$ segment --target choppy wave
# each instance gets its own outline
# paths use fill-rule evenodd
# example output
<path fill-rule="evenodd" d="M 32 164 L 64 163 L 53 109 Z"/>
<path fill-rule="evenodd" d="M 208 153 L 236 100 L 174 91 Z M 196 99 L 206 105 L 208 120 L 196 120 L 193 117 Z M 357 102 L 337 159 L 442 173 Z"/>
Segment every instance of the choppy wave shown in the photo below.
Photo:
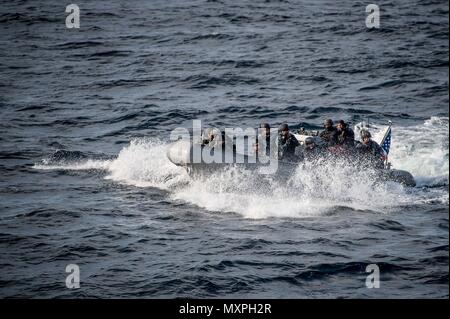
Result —
<path fill-rule="evenodd" d="M 11 298 L 205 298 L 325 298 L 448 298 L 448 2 L 437 0 L 412 2 L 405 0 L 385 2 L 379 29 L 366 29 L 364 3 L 345 1 L 220 1 L 87 1 L 80 3 L 81 29 L 64 28 L 64 7 L 51 0 L 38 2 L 12 0 L 3 2 L 0 17 L 3 39 L 0 88 L 0 243 L 1 257 L 0 296 Z M 184 171 L 167 161 L 165 154 L 169 132 L 198 118 L 215 127 L 256 127 L 261 121 L 277 124 L 287 120 L 293 128 L 320 129 L 324 117 L 356 123 L 369 118 L 372 124 L 393 120 L 393 142 L 390 158 L 395 168 L 412 171 L 419 185 L 410 189 L 394 183 L 373 183 L 369 172 L 326 166 L 314 170 L 301 166 L 285 184 L 271 179 L 257 179 L 248 172 L 235 169 L 220 171 L 210 178 L 191 180 Z M 81 265 L 81 289 L 68 290 L 63 283 L 64 267 L 71 262 Z M 382 289 L 367 289 L 364 283 L 366 264 L 379 264 L 382 278 Z"/>

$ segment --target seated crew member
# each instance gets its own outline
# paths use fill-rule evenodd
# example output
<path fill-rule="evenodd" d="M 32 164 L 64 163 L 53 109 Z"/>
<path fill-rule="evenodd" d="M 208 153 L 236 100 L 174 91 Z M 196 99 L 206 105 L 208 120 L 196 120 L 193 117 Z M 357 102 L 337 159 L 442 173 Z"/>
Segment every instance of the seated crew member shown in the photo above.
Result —
<path fill-rule="evenodd" d="M 342 146 L 348 148 L 353 147 L 354 145 L 354 140 L 355 136 L 353 131 L 343 120 L 339 120 L 336 126 L 336 130 L 334 134 L 333 135 L 334 140 L 335 138 L 336 145 Z"/>
<path fill-rule="evenodd" d="M 284 159 L 293 161 L 297 160 L 295 153 L 296 147 L 300 146 L 300 144 L 293 134 L 290 133 L 288 125 L 285 123 L 280 125 L 278 129 L 279 134 L 278 135 L 278 159 Z"/>
<path fill-rule="evenodd" d="M 263 152 L 266 155 L 270 154 L 269 153 L 270 141 L 270 125 L 267 123 L 261 123 L 259 126 L 258 134 L 254 145 L 254 149 L 255 153 Z"/>
<path fill-rule="evenodd" d="M 202 145 L 208 146 L 212 148 L 214 148 L 218 146 L 220 146 L 224 149 L 226 147 L 234 149 L 235 145 L 233 143 L 225 134 L 225 132 L 221 132 L 220 130 L 213 128 L 207 128 L 204 133 L 202 137 Z"/>
<path fill-rule="evenodd" d="M 335 144 L 333 140 L 336 136 L 336 129 L 332 120 L 330 119 L 326 119 L 324 122 L 324 129 L 319 135 L 322 140 L 328 145 L 332 145 Z"/>
<path fill-rule="evenodd" d="M 206 128 L 203 133 L 202 138 L 202 145 L 213 147 L 217 140 L 215 142 L 216 135 L 217 137 L 219 133 L 218 130 L 211 128 Z"/>
<path fill-rule="evenodd" d="M 261 123 L 259 127 L 258 136 L 257 135 L 257 140 L 254 146 L 254 150 L 257 151 L 264 152 L 265 156 L 267 156 L 276 157 L 278 151 L 276 145 L 276 138 L 277 138 L 276 134 L 272 135 L 271 134 L 270 129 L 270 125 L 267 123 Z"/>
<path fill-rule="evenodd" d="M 362 130 L 360 134 L 361 134 L 361 138 L 362 142 L 358 143 L 356 147 L 357 151 L 373 164 L 377 168 L 384 168 L 384 152 L 380 145 L 371 139 L 371 133 L 366 130 Z"/>
<path fill-rule="evenodd" d="M 303 159 L 311 161 L 317 159 L 322 153 L 322 149 L 321 147 L 317 145 L 313 137 L 308 137 L 304 140 Z"/>

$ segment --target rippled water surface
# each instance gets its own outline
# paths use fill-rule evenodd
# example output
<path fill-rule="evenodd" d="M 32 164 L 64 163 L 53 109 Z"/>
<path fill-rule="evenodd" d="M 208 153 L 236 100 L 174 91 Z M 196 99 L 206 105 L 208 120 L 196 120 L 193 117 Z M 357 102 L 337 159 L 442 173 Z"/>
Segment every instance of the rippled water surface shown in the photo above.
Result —
<path fill-rule="evenodd" d="M 448 1 L 381 1 L 381 28 L 368 30 L 365 25 L 365 3 L 360 1 L 76 1 L 81 11 L 81 29 L 65 28 L 65 4 L 58 1 L 10 1 L 0 6 L 0 297 L 61 297 L 178 297 L 357 298 L 361 297 L 448 298 L 448 158 L 449 150 L 448 79 Z M 411 171 L 418 185 L 411 189 L 395 183 L 374 184 L 366 174 L 345 166 L 299 167 L 286 183 L 267 180 L 264 193 L 247 172 L 236 169 L 221 171 L 207 179 L 190 179 L 184 170 L 170 163 L 165 155 L 170 133 L 175 127 L 189 127 L 194 119 L 201 119 L 204 124 L 223 128 L 227 126 L 256 127 L 262 120 L 277 125 L 285 121 L 295 128 L 319 129 L 324 118 L 330 117 L 351 122 L 394 123 L 390 159 L 395 168 Z M 65 287 L 65 266 L 76 263 L 81 269 L 81 289 L 70 290 Z M 379 265 L 381 284 L 379 289 L 366 289 L 367 264 Z"/>

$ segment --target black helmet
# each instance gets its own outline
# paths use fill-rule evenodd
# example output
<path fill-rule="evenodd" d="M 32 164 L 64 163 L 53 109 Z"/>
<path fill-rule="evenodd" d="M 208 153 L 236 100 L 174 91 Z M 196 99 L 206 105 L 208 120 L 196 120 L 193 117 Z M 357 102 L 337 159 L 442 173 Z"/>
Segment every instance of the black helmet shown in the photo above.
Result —
<path fill-rule="evenodd" d="M 278 129 L 278 131 L 288 131 L 289 129 L 288 124 L 284 123 L 280 125 Z"/>
<path fill-rule="evenodd" d="M 343 121 L 345 120 L 340 120 L 336 123 L 343 125 L 341 126 L 345 127 L 348 125 Z"/>
<path fill-rule="evenodd" d="M 360 134 L 361 135 L 361 139 L 367 138 L 371 138 L 371 134 L 370 132 L 366 130 L 362 130 Z"/>
<path fill-rule="evenodd" d="M 313 137 L 307 137 L 306 139 L 305 137 L 304 144 L 307 145 L 314 144 L 315 142 Z"/>
<path fill-rule="evenodd" d="M 326 119 L 324 122 L 324 126 L 333 126 L 334 123 L 333 123 L 332 119 Z"/>

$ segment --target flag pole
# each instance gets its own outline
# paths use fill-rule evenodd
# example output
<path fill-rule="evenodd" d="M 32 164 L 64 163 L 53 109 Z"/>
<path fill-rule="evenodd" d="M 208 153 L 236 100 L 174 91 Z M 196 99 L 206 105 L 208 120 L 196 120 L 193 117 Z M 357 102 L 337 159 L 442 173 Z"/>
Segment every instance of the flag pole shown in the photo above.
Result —
<path fill-rule="evenodd" d="M 390 131 L 392 136 L 392 128 L 391 130 L 392 125 L 392 121 L 390 120 L 388 120 L 388 129 L 387 129 L 381 142 L 381 145 L 383 145 L 386 138 Z M 388 161 L 388 154 L 385 150 L 386 154 L 385 161 L 385 168 L 389 169 L 390 167 L 390 165 Z M 392 144 L 392 141 L 391 142 Z"/>

